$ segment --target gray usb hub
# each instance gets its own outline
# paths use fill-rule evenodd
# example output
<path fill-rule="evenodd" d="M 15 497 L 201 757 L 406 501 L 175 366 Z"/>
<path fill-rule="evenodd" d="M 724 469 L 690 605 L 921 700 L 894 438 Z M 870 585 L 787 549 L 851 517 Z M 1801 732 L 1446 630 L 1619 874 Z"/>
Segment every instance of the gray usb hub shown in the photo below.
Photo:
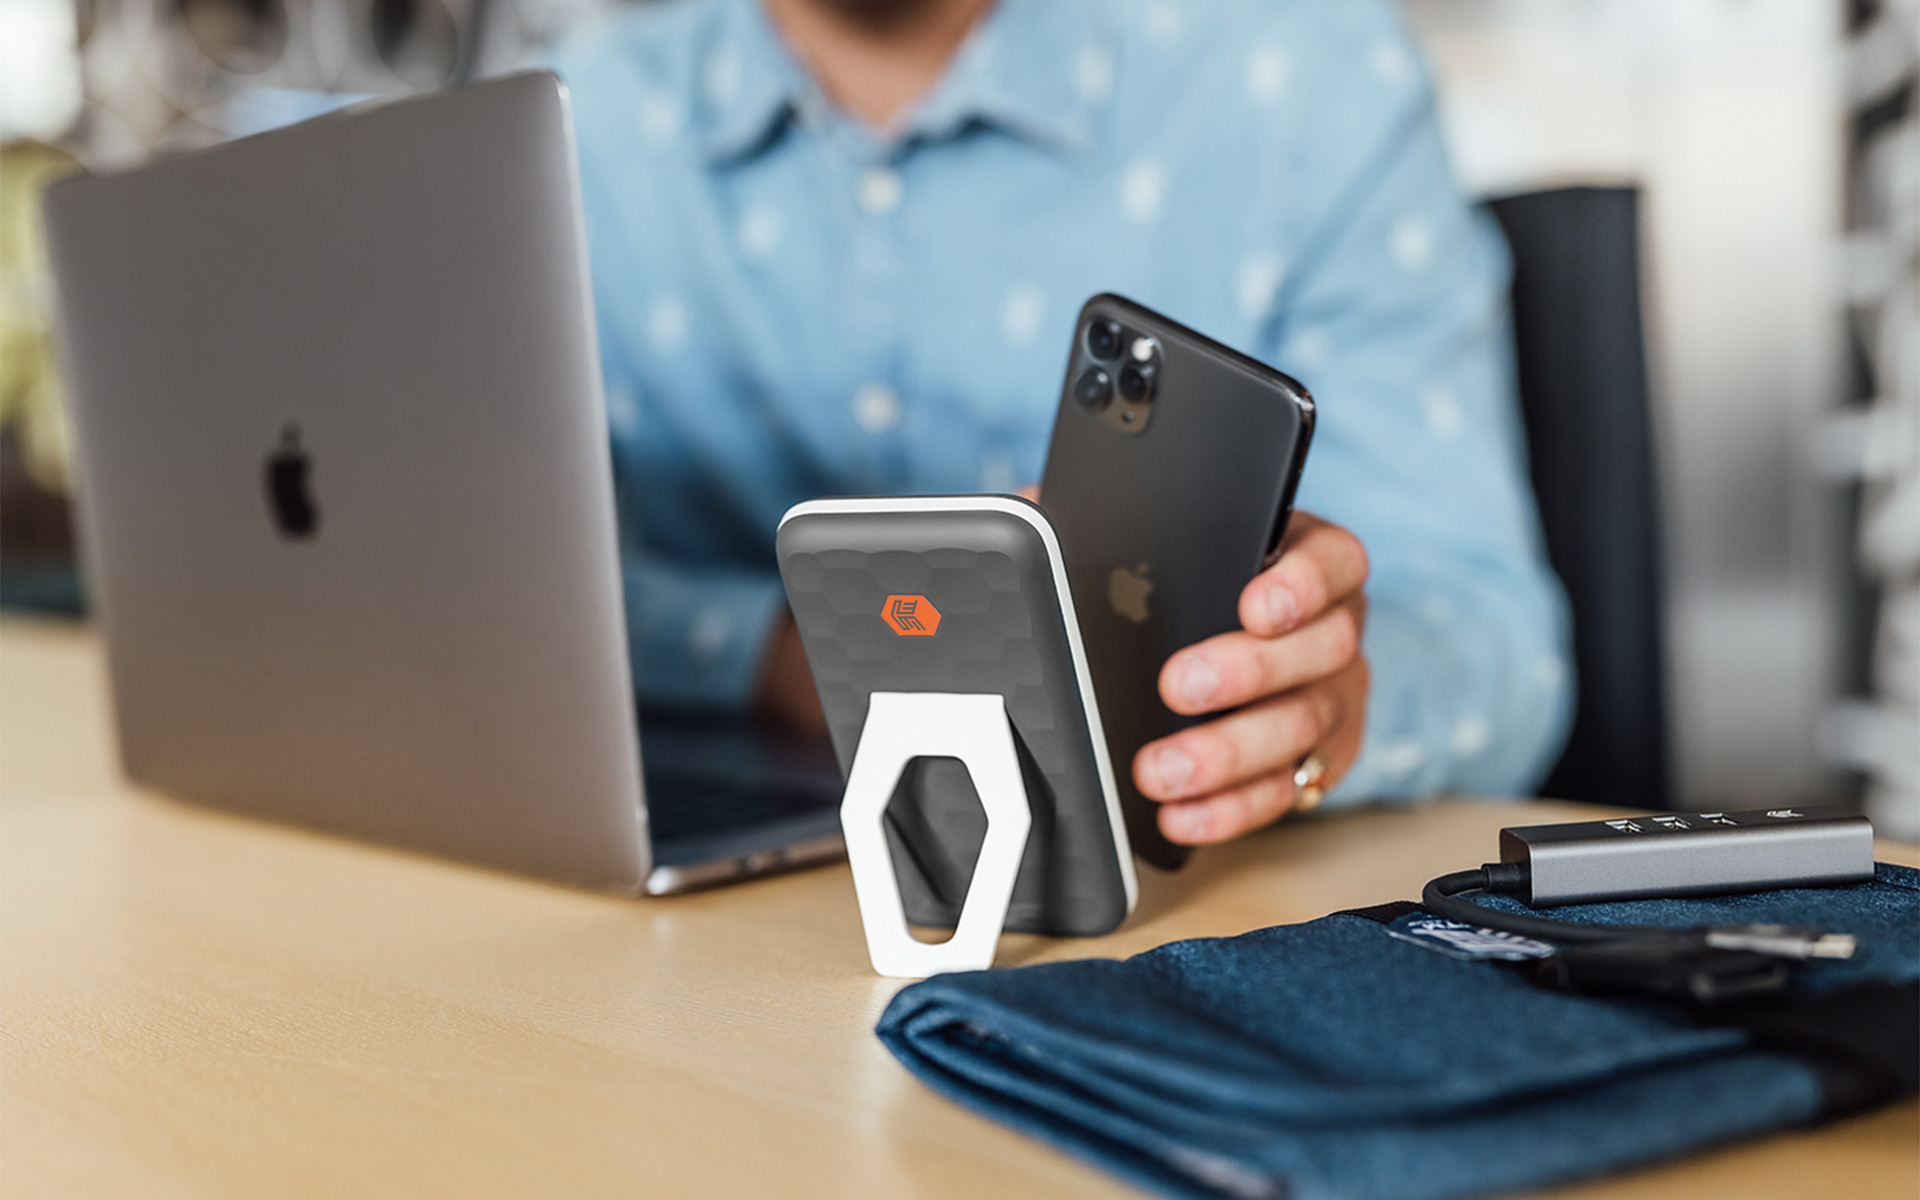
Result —
<path fill-rule="evenodd" d="M 1609 820 L 1508 828 L 1500 833 L 1501 861 L 1528 864 L 1531 905 L 1551 905 L 1595 900 L 1719 893 L 1863 882 L 1873 877 L 1873 829 L 1867 818 L 1835 808 L 1797 807 L 1737 812 L 1663 813 Z"/>

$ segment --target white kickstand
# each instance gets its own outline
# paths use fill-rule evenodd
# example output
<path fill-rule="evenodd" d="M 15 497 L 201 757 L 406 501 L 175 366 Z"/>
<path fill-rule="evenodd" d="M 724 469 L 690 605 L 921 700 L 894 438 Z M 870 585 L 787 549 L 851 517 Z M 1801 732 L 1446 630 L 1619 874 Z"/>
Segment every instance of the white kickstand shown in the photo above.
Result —
<path fill-rule="evenodd" d="M 1031 825 L 1031 811 L 1001 694 L 872 693 L 869 710 L 844 794 L 841 820 L 873 969 L 882 976 L 909 978 L 991 967 Z M 967 767 L 987 818 L 987 829 L 957 926 L 949 941 L 933 944 L 917 941 L 909 931 L 884 828 L 884 812 L 902 773 L 912 759 L 936 756 L 957 758 Z"/>

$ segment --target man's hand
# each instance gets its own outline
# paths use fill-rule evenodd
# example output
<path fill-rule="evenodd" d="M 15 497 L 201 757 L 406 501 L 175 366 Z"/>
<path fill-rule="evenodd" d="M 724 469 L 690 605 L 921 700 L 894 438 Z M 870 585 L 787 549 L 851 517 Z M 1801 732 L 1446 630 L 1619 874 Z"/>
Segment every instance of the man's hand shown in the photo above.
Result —
<path fill-rule="evenodd" d="M 1367 556 L 1361 542 L 1346 530 L 1304 513 L 1295 514 L 1277 563 L 1248 583 L 1238 603 L 1242 628 L 1188 647 L 1171 656 L 1158 678 L 1161 699 L 1178 714 L 1225 712 L 1224 716 L 1144 746 L 1133 761 L 1134 778 L 1143 795 L 1163 803 L 1158 824 L 1168 840 L 1192 846 L 1226 841 L 1271 822 L 1294 807 L 1294 771 L 1304 755 L 1316 750 L 1328 764 L 1328 788 L 1352 765 L 1362 741 L 1370 671 L 1360 648 L 1366 613 Z"/>

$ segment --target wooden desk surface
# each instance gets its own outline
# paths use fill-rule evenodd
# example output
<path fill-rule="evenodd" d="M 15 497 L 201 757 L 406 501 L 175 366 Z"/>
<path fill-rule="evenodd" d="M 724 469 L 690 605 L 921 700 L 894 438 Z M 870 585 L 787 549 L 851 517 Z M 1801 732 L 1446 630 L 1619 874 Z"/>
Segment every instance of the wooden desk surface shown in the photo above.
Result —
<path fill-rule="evenodd" d="M 844 864 L 670 900 L 630 900 L 585 893 L 214 813 L 134 792 L 116 774 L 97 645 L 76 628 L 13 621 L 0 625 L 0 1186 L 5 1197 L 445 1197 L 646 1195 L 1091 1197 L 1133 1194 L 1101 1173 L 936 1098 L 897 1066 L 870 1031 L 898 984 L 871 976 Z M 1589 809 L 1461 803 L 1304 820 L 1200 857 L 1183 874 L 1145 878 L 1138 914 L 1119 933 L 1092 942 L 1007 938 L 1002 962 L 1134 953 L 1176 938 L 1227 934 L 1409 896 L 1431 875 L 1492 856 L 1499 825 L 1593 813 Z M 1556 1193 L 1560 1196 L 1910 1197 L 1920 1193 L 1920 1109 L 1911 1102 L 1876 1114 Z M 1915 847 L 1884 846 L 1883 857 L 1920 863 Z"/>

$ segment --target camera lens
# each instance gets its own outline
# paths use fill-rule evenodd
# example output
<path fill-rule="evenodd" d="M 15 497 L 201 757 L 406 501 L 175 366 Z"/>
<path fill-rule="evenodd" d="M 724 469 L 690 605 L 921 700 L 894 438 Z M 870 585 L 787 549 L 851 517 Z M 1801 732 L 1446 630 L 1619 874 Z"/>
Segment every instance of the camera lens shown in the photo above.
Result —
<path fill-rule="evenodd" d="M 1110 360 L 1117 356 L 1120 348 L 1121 334 L 1118 324 L 1107 318 L 1096 318 L 1088 327 L 1086 334 L 1086 341 L 1089 352 L 1096 358 L 1102 360 Z"/>
<path fill-rule="evenodd" d="M 1129 363 L 1119 372 L 1118 389 L 1122 397 L 1132 403 L 1140 403 L 1150 398 L 1153 388 L 1154 370 L 1150 365 Z"/>
<path fill-rule="evenodd" d="M 1074 395 L 1079 404 L 1090 411 L 1097 412 L 1105 408 L 1111 401 L 1113 388 L 1112 380 L 1108 372 L 1098 367 L 1090 367 L 1079 376 L 1074 385 Z"/>

